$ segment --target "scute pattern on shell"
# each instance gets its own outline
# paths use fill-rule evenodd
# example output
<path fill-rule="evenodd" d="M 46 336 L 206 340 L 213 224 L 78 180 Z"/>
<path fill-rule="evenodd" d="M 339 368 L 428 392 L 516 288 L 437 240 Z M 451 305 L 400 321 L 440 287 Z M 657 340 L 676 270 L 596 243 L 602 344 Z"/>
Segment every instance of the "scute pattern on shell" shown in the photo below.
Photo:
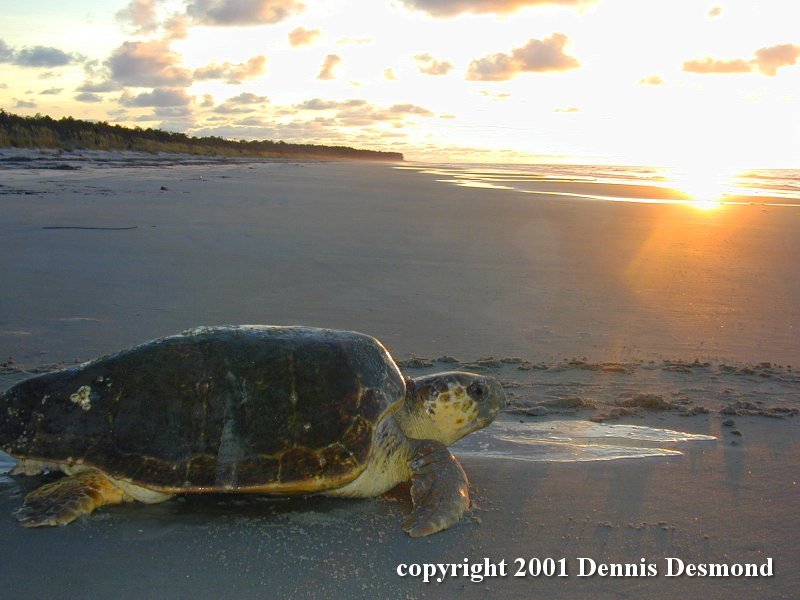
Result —
<path fill-rule="evenodd" d="M 404 379 L 386 350 L 375 339 L 358 333 L 300 327 L 239 326 L 199 328 L 158 340 L 72 368 L 23 381 L 0 396 L 0 447 L 15 456 L 88 463 L 116 476 L 166 491 L 247 490 L 257 488 L 278 493 L 320 491 L 353 479 L 361 472 L 371 453 L 376 423 L 399 405 L 405 393 Z M 85 410 L 69 398 L 85 386 L 92 388 L 91 410 Z"/>

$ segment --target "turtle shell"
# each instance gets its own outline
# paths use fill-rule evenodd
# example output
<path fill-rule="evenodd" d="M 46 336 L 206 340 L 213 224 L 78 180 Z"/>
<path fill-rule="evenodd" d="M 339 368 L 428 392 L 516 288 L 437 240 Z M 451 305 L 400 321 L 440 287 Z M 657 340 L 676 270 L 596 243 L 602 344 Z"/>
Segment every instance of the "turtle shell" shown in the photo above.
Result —
<path fill-rule="evenodd" d="M 371 456 L 377 422 L 398 407 L 405 394 L 405 382 L 391 357 L 378 341 L 360 333 L 299 327 L 240 326 L 193 329 L 74 367 L 25 380 L 0 395 L 0 448 L 15 456 L 59 463 L 92 465 L 113 476 L 164 492 L 239 491 L 302 493 L 336 488 L 358 477 Z"/>

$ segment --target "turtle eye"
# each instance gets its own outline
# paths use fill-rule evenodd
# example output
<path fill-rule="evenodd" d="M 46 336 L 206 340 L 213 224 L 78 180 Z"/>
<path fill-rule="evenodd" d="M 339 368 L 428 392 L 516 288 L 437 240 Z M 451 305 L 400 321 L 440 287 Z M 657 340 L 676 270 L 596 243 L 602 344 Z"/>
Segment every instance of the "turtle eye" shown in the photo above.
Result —
<path fill-rule="evenodd" d="M 475 400 L 480 401 L 484 399 L 488 396 L 489 392 L 488 387 L 484 381 L 480 380 L 475 380 L 468 386 L 467 391 Z"/>

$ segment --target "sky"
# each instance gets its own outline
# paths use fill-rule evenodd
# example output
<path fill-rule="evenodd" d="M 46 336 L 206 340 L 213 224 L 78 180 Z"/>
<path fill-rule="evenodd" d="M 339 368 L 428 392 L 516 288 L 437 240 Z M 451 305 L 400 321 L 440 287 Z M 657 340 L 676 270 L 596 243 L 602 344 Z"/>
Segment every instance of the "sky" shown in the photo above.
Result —
<path fill-rule="evenodd" d="M 269 139 L 297 143 L 319 143 L 404 152 L 407 159 L 455 162 L 549 162 L 687 166 L 727 169 L 775 167 L 800 168 L 800 2 L 793 0 L 267 0 L 30 0 L 4 3 L 0 31 L 0 108 L 18 114 L 64 116 L 237 139 Z"/>

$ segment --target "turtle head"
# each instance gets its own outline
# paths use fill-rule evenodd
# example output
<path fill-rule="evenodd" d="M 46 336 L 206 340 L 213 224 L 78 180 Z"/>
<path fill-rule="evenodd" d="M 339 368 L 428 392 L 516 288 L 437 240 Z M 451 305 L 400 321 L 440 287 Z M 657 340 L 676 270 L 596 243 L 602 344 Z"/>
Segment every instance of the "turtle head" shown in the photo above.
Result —
<path fill-rule="evenodd" d="M 409 437 L 420 439 L 434 439 L 448 446 L 468 434 L 484 427 L 493 421 L 501 408 L 506 404 L 506 396 L 499 382 L 491 377 L 465 372 L 444 372 L 406 380 L 407 388 L 406 398 L 402 413 L 399 417 L 401 426 Z"/>

